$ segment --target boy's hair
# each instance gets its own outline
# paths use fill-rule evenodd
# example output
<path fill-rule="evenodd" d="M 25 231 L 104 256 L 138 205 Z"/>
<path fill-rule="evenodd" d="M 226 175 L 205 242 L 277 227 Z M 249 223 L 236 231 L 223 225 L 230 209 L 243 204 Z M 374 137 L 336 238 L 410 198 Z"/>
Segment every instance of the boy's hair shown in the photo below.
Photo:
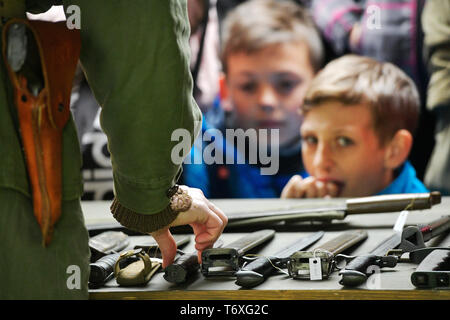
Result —
<path fill-rule="evenodd" d="M 413 135 L 417 126 L 420 110 L 419 94 L 413 81 L 401 70 L 393 64 L 385 62 L 380 62 L 368 57 L 359 56 L 350 54 L 332 61 L 321 70 L 313 80 L 305 95 L 304 103 L 300 108 L 300 112 L 304 114 L 325 102 L 334 101 L 347 105 L 365 104 L 369 107 L 372 113 L 373 127 L 382 145 L 388 142 L 399 129 L 406 129 Z"/>
<path fill-rule="evenodd" d="M 323 46 L 320 34 L 311 17 L 308 11 L 292 1 L 260 0 L 250 0 L 239 5 L 228 14 L 225 19 L 223 24 L 222 35 L 221 58 L 224 71 L 226 72 L 226 60 L 229 55 L 234 53 L 243 52 L 249 54 L 255 52 L 271 45 L 277 45 L 285 43 L 300 42 L 306 43 L 309 51 L 309 57 L 315 71 L 317 71 L 322 67 L 324 52 Z"/>

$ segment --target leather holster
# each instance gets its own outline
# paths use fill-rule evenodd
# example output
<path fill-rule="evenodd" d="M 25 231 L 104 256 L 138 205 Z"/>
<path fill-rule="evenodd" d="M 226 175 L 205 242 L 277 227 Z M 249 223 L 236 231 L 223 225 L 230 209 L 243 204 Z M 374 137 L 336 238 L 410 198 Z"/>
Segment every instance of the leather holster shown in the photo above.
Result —
<path fill-rule="evenodd" d="M 81 42 L 79 29 L 69 30 L 64 22 L 55 23 L 22 19 L 11 19 L 5 24 L 2 35 L 3 47 L 3 56 L 14 91 L 14 103 L 16 107 L 19 123 L 21 140 L 25 155 L 33 202 L 33 211 L 42 232 L 44 246 L 50 245 L 55 224 L 61 216 L 62 196 L 62 131 L 70 117 L 70 98 L 73 80 L 79 58 Z"/>

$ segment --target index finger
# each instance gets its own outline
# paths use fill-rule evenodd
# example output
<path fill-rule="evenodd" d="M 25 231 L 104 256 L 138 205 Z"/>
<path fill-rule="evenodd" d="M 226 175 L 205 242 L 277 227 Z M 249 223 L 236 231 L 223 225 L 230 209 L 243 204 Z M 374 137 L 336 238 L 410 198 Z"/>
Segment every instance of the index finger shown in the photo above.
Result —
<path fill-rule="evenodd" d="M 164 268 L 173 263 L 176 255 L 177 247 L 176 242 L 168 228 L 162 229 L 151 233 L 151 235 L 155 240 L 157 242 L 160 249 L 163 261 L 162 267 Z"/>
<path fill-rule="evenodd" d="M 284 188 L 283 189 L 281 194 L 281 198 L 293 198 L 297 197 L 298 192 L 297 191 L 299 185 L 302 180 L 301 176 L 299 175 L 294 175 L 288 182 Z"/>

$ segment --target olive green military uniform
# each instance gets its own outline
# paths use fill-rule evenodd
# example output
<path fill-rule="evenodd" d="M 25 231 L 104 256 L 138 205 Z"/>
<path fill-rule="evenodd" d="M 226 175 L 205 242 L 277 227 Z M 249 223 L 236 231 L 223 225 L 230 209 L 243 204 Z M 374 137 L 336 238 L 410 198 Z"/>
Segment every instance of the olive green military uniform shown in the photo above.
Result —
<path fill-rule="evenodd" d="M 145 217 L 133 220 L 131 227 L 145 231 L 152 231 L 170 223 L 177 215 L 168 208 L 169 200 L 165 192 L 175 183 L 182 167 L 171 160 L 171 149 L 179 141 L 170 141 L 174 129 L 183 128 L 191 132 L 193 142 L 200 128 L 195 126 L 201 119 L 201 113 L 192 97 L 192 81 L 189 69 L 189 30 L 186 1 L 174 0 L 94 1 L 90 0 L 62 1 L 63 6 L 76 5 L 80 8 L 80 26 L 82 45 L 80 60 L 90 85 L 102 109 L 101 125 L 108 138 L 108 144 L 113 168 L 116 200 L 113 214 L 123 220 L 132 217 Z M 82 193 L 81 158 L 74 121 L 70 119 L 63 132 L 63 198 L 62 215 L 56 225 L 52 243 L 46 248 L 42 247 L 39 226 L 33 215 L 30 187 L 21 142 L 16 110 L 13 104 L 13 90 L 2 59 L 0 70 L 0 257 L 0 299 L 82 299 L 88 297 L 89 258 L 88 235 L 84 222 L 79 200 Z M 23 16 L 25 8 L 25 0 L 3 0 L 0 14 L 4 19 Z M 53 4 L 62 4 L 58 1 L 26 1 L 26 10 L 35 13 L 46 11 Z"/>

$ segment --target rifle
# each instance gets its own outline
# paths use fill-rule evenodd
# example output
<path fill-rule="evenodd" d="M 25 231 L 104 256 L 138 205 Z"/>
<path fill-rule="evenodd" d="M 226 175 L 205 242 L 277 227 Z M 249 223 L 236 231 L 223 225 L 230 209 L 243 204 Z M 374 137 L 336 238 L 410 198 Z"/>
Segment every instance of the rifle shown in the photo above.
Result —
<path fill-rule="evenodd" d="M 406 210 L 421 210 L 428 209 L 441 202 L 441 193 L 436 191 L 429 193 L 397 194 L 393 195 L 384 195 L 356 198 L 348 199 L 344 203 L 337 205 L 318 208 L 293 208 L 280 210 L 249 212 L 233 212 L 227 213 L 228 221 L 227 227 L 234 227 L 271 222 L 288 221 L 329 221 L 334 219 L 339 220 L 345 219 L 347 215 L 356 214 L 366 214 L 375 213 L 394 212 Z"/>
<path fill-rule="evenodd" d="M 339 283 L 345 286 L 357 286 L 365 282 L 368 276 L 373 273 L 368 271 L 370 266 L 389 267 L 395 267 L 399 259 L 399 253 L 410 252 L 421 248 L 425 248 L 424 242 L 444 232 L 450 228 L 450 215 L 434 221 L 427 225 L 420 228 L 416 226 L 411 226 L 404 228 L 402 232 L 395 232 L 390 236 L 384 240 L 368 254 L 355 257 L 350 257 L 342 255 L 337 255 L 336 258 L 352 259 L 346 267 L 339 272 L 342 277 Z"/>
<path fill-rule="evenodd" d="M 240 260 L 244 254 L 257 246 L 266 242 L 274 237 L 275 231 L 270 229 L 263 229 L 265 230 L 255 231 L 229 244 L 224 248 L 215 248 L 207 249 L 202 252 L 202 258 L 201 271 L 204 276 L 220 275 L 221 276 L 232 276 L 239 270 Z"/>
<path fill-rule="evenodd" d="M 287 262 L 287 266 L 289 274 L 293 279 L 303 279 L 320 280 L 328 278 L 334 268 L 334 257 L 339 254 L 365 240 L 369 234 L 364 230 L 356 230 L 343 233 L 323 244 L 309 251 L 298 251 L 291 255 Z M 317 263 L 317 267 L 313 265 Z"/>
<path fill-rule="evenodd" d="M 320 231 L 302 238 L 301 238 L 272 256 L 268 257 L 259 257 L 255 260 L 241 268 L 236 274 L 237 279 L 235 284 L 245 287 L 253 287 L 265 281 L 266 278 L 277 268 L 281 268 L 286 266 L 287 260 L 293 253 L 299 250 L 302 250 L 318 240 L 323 236 L 324 232 Z"/>

